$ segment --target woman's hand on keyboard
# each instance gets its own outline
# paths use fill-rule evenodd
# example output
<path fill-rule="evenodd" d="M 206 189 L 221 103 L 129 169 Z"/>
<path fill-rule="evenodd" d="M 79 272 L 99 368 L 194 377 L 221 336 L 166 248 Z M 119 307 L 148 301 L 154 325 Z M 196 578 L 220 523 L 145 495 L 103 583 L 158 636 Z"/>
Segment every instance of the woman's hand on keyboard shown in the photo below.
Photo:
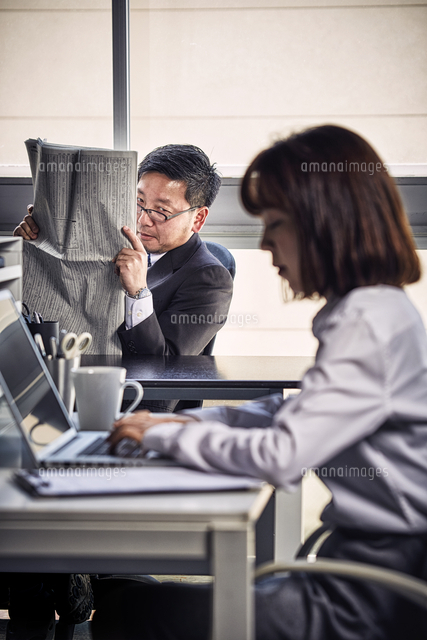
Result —
<path fill-rule="evenodd" d="M 113 451 L 119 442 L 125 438 L 131 438 L 140 444 L 146 431 L 153 426 L 167 422 L 175 422 L 186 423 L 195 419 L 187 415 L 176 414 L 158 415 L 145 410 L 143 411 L 138 411 L 123 417 L 114 423 L 112 433 L 109 435 L 108 440 Z"/>

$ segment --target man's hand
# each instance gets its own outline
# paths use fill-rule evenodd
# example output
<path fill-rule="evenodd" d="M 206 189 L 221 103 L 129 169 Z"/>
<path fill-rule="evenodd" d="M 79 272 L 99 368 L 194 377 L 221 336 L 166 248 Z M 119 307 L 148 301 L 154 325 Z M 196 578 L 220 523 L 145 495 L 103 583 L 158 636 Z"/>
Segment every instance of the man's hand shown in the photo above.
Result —
<path fill-rule="evenodd" d="M 114 423 L 112 433 L 107 437 L 113 451 L 117 444 L 124 438 L 130 438 L 141 444 L 146 431 L 155 425 L 168 422 L 177 422 L 184 423 L 194 421 L 194 419 L 186 415 L 173 414 L 158 416 L 146 410 L 141 411 L 137 411 L 120 419 Z"/>
<path fill-rule="evenodd" d="M 132 248 L 123 248 L 112 260 L 115 264 L 115 273 L 119 276 L 122 287 L 132 295 L 141 289 L 147 287 L 147 281 L 148 255 L 141 241 L 135 233 L 128 227 L 124 225 L 123 230 L 132 245 Z"/>
<path fill-rule="evenodd" d="M 35 240 L 38 236 L 39 228 L 32 217 L 33 208 L 34 208 L 32 204 L 27 206 L 28 213 L 22 222 L 15 228 L 13 232 L 13 236 L 21 236 L 25 240 Z"/>

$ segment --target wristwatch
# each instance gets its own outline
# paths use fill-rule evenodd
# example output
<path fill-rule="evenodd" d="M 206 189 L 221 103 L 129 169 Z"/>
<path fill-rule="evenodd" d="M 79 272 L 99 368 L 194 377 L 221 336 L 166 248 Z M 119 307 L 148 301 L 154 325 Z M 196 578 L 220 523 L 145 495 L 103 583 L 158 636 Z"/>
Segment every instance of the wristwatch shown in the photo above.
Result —
<path fill-rule="evenodd" d="M 151 295 L 151 291 L 147 288 L 146 287 L 138 290 L 135 294 L 131 294 L 126 290 L 124 290 L 125 294 L 130 298 L 138 300 L 147 297 Z"/>

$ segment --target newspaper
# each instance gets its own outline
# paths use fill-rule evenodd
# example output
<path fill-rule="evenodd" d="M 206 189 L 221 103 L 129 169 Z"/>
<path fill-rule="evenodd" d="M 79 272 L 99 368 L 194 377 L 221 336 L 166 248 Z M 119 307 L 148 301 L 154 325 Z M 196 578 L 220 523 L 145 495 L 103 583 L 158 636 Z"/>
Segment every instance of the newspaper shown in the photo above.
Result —
<path fill-rule="evenodd" d="M 94 338 L 89 354 L 118 354 L 122 352 L 116 331 L 124 318 L 124 296 L 111 259 L 125 246 L 131 246 L 122 231 L 123 224 L 135 230 L 136 222 L 135 194 L 136 190 L 137 154 L 133 151 L 119 151 L 48 144 L 45 140 L 26 140 L 34 188 L 34 218 L 40 230 L 37 240 L 24 243 L 23 269 L 23 300 L 31 310 L 39 311 L 45 320 L 59 320 L 59 329 L 78 333 L 89 331 Z"/>

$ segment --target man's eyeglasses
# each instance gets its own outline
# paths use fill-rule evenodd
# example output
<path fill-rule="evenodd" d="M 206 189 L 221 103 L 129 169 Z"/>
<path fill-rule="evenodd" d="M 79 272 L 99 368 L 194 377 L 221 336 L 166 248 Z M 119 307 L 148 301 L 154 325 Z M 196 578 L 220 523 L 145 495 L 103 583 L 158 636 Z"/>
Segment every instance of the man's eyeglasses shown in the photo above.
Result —
<path fill-rule="evenodd" d="M 168 216 L 161 212 L 152 209 L 148 209 L 144 207 L 137 203 L 137 210 L 138 218 L 144 211 L 153 222 L 159 223 L 163 223 L 182 214 L 193 210 L 199 208 L 198 206 L 194 206 L 186 210 L 178 212 L 174 214 Z"/>

